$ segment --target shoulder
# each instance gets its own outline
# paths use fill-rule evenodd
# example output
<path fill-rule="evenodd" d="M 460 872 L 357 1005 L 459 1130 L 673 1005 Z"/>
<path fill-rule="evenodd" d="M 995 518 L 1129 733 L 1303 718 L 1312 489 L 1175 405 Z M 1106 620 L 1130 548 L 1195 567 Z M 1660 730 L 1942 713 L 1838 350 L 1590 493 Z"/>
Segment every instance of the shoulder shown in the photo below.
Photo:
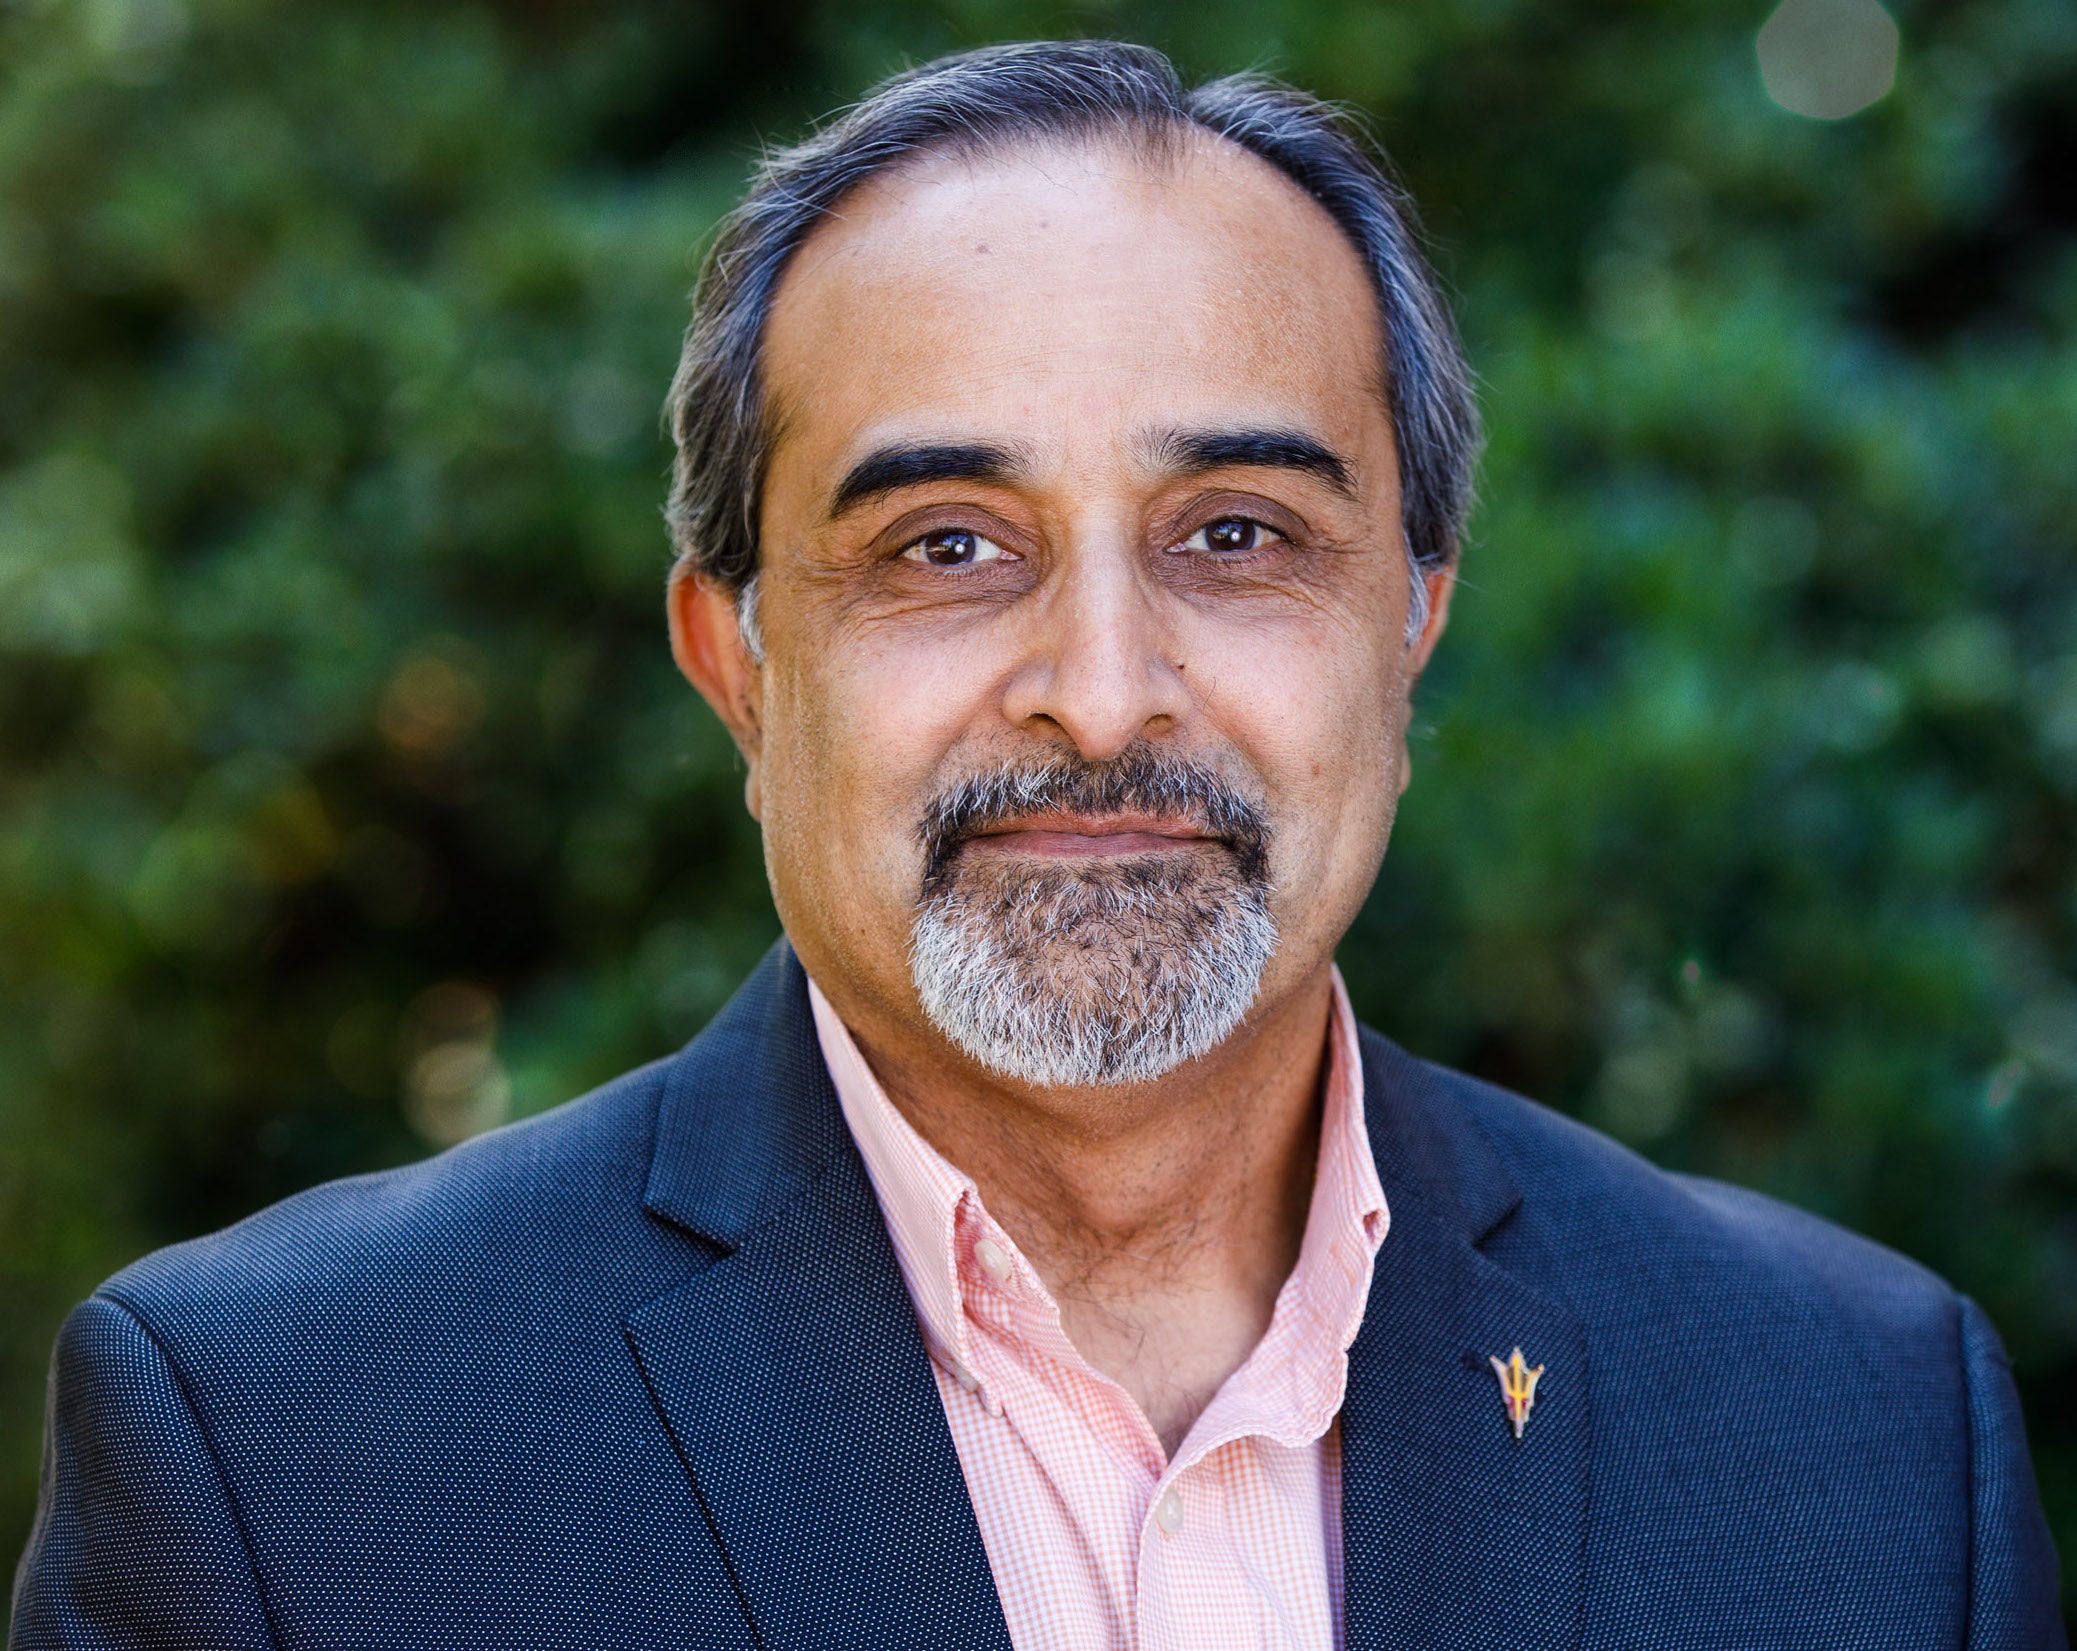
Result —
<path fill-rule="evenodd" d="M 816 1127 L 819 1063 L 799 967 L 781 942 L 691 1044 L 556 1109 L 476 1138 L 422 1163 L 314 1187 L 220 1232 L 154 1253 L 106 1281 L 97 1296 L 126 1310 L 173 1353 L 207 1354 L 224 1371 L 265 1354 L 283 1363 L 336 1356 L 343 1371 L 390 1359 L 422 1371 L 429 1361 L 505 1352 L 537 1363 L 549 1347 L 617 1345 L 624 1314 L 707 1265 L 728 1246 L 715 1212 L 762 1209 L 767 1192 L 811 1180 L 843 1132 L 832 1097 Z"/>
<path fill-rule="evenodd" d="M 1807 1332 L 1821 1323 L 1869 1346 L 1938 1346 L 1943 1361 L 1959 1354 L 1960 1298 L 1938 1275 L 1901 1254 L 1778 1199 L 1711 1179 L 1661 1169 L 1630 1149 L 1553 1109 L 1467 1075 L 1400 1056 L 1426 1076 L 1423 1101 L 1445 1135 L 1469 1132 L 1474 1143 L 1459 1152 L 1491 1155 L 1518 1198 L 1486 1246 L 1489 1253 L 1518 1260 L 1591 1318 L 1654 1324 L 1663 1327 L 1776 1323 Z"/>
<path fill-rule="evenodd" d="M 110 1278 L 96 1294 L 126 1309 L 156 1334 L 176 1338 L 184 1326 L 252 1322 L 308 1330 L 424 1310 L 465 1318 L 471 1308 L 526 1289 L 552 1298 L 558 1278 L 587 1275 L 601 1284 L 626 1271 L 647 1275 L 649 1253 L 674 1241 L 642 1215 L 643 1187 L 651 1162 L 656 1112 L 669 1061 L 647 1065 L 556 1109 L 485 1134 L 420 1163 L 320 1185 L 252 1215 L 228 1229 L 154 1252 Z"/>

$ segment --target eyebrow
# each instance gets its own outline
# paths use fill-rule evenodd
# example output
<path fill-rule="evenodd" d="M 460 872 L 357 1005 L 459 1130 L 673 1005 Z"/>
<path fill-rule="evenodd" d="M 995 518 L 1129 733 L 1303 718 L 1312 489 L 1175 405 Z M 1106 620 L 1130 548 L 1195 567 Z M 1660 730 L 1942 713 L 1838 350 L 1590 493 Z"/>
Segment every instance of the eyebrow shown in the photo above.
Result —
<path fill-rule="evenodd" d="M 1349 462 L 1324 444 L 1299 430 L 1282 428 L 1172 430 L 1159 433 L 1148 444 L 1161 469 L 1184 475 L 1231 467 L 1263 467 L 1295 470 L 1315 475 L 1349 498 L 1356 494 Z"/>
<path fill-rule="evenodd" d="M 895 443 L 870 451 L 847 471 L 832 495 L 828 513 L 831 520 L 868 501 L 898 489 L 932 482 L 955 481 L 1002 482 L 1021 472 L 1023 464 L 1011 449 L 993 443 L 962 442 L 958 443 Z"/>

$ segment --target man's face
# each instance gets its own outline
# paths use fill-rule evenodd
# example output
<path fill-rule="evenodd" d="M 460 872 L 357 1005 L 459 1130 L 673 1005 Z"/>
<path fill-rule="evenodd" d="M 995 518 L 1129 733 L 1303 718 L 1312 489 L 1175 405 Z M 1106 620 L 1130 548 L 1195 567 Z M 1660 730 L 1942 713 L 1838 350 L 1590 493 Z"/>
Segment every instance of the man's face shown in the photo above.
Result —
<path fill-rule="evenodd" d="M 782 282 L 763 356 L 777 435 L 762 501 L 761 667 L 738 657 L 702 684 L 744 744 L 780 917 L 804 961 L 855 1027 L 958 1044 L 985 1064 L 1040 1085 L 1145 1078 L 1202 1049 L 1144 1039 L 1107 1069 L 1006 1063 L 954 1024 L 1021 974 L 1029 1002 L 1054 1014 L 1165 1018 L 1162 1004 L 1209 954 L 1224 973 L 1198 1045 L 1317 981 L 1375 877 L 1404 780 L 1408 691 L 1440 628 L 1448 581 L 1431 579 L 1433 618 L 1409 646 L 1410 584 L 1374 297 L 1358 257 L 1322 210 L 1261 160 L 1216 139 L 1192 137 L 1161 156 L 1114 144 L 1017 149 L 976 159 L 936 157 L 866 187 L 804 245 Z M 672 603 L 683 658 L 704 607 L 711 633 L 722 598 L 681 586 Z"/>

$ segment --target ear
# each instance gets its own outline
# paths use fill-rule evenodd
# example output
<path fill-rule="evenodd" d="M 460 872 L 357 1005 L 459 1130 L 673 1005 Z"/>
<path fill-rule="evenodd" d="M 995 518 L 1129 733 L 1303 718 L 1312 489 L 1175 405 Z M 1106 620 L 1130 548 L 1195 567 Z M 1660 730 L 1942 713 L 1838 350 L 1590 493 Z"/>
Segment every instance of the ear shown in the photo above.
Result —
<path fill-rule="evenodd" d="M 1422 576 L 1427 595 L 1427 613 L 1422 629 L 1411 645 L 1410 673 L 1415 680 L 1424 671 L 1447 626 L 1450 606 L 1456 583 L 1455 569 L 1453 565 L 1427 571 Z"/>
<path fill-rule="evenodd" d="M 742 636 L 734 595 L 682 558 L 672 571 L 667 592 L 667 615 L 674 658 L 682 674 L 699 692 L 727 728 L 747 766 L 746 803 L 753 817 L 760 817 L 761 704 L 762 670 Z"/>
<path fill-rule="evenodd" d="M 1398 740 L 1399 753 L 1397 789 L 1402 796 L 1410 783 L 1412 762 L 1408 736 L 1412 721 L 1411 694 L 1446 629 L 1455 583 L 1455 566 L 1426 571 L 1422 576 L 1428 602 L 1426 618 L 1419 634 L 1409 646 L 1405 692 L 1408 698 Z"/>

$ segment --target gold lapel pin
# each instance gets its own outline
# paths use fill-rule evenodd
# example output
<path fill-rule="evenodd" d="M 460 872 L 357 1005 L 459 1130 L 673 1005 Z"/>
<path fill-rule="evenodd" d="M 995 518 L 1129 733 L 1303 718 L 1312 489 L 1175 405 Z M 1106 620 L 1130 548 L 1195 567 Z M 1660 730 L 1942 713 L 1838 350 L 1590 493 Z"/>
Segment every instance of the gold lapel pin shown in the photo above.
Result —
<path fill-rule="evenodd" d="M 1490 1356 L 1490 1362 L 1499 1380 L 1507 1415 L 1516 1439 L 1521 1438 L 1533 1406 L 1537 1383 L 1544 1370 L 1544 1365 L 1527 1366 L 1518 1345 L 1506 1362 L 1496 1356 Z"/>

